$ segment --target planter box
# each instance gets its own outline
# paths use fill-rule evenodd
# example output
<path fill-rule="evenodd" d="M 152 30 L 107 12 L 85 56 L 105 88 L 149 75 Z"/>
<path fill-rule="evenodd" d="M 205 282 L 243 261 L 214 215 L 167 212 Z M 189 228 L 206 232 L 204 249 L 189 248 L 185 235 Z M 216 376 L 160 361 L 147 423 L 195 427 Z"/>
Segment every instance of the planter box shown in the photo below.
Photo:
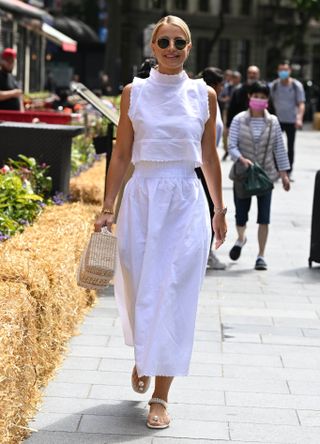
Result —
<path fill-rule="evenodd" d="M 34 157 L 40 163 L 44 162 L 50 166 L 49 174 L 52 178 L 52 193 L 61 192 L 67 195 L 69 190 L 69 185 L 71 165 L 71 150 L 72 138 L 84 132 L 84 127 L 61 125 L 36 124 L 8 122 L 2 122 L 0 125 L 0 138 L 1 142 L 0 151 L 0 163 L 5 163 L 8 158 L 16 159 L 19 154 L 23 154 L 29 157 Z"/>
<path fill-rule="evenodd" d="M 71 121 L 71 115 L 57 112 L 33 111 L 26 111 L 22 112 L 20 111 L 0 110 L 0 121 L 23 122 L 32 123 L 35 118 L 39 119 L 41 123 L 60 124 L 69 124 Z"/>

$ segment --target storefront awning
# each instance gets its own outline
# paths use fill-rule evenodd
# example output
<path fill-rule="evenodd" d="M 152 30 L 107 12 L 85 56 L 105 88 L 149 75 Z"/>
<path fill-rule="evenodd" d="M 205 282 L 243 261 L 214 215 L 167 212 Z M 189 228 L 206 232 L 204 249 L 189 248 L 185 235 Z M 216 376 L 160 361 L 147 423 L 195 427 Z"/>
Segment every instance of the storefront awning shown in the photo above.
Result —
<path fill-rule="evenodd" d="M 46 23 L 43 23 L 41 27 L 41 34 L 45 36 L 47 39 L 60 46 L 64 51 L 69 52 L 76 52 L 77 50 L 77 42 L 51 26 Z"/>
<path fill-rule="evenodd" d="M 23 17 L 31 18 L 35 19 L 48 21 L 52 21 L 53 18 L 45 11 L 41 9 L 23 2 L 19 0 L 0 0 L 0 9 L 11 13 L 15 15 L 19 15 Z"/>
<path fill-rule="evenodd" d="M 80 43 L 99 43 L 99 38 L 97 34 L 90 26 L 78 19 L 64 16 L 59 16 L 54 18 L 53 26 L 60 31 L 68 35 Z"/>

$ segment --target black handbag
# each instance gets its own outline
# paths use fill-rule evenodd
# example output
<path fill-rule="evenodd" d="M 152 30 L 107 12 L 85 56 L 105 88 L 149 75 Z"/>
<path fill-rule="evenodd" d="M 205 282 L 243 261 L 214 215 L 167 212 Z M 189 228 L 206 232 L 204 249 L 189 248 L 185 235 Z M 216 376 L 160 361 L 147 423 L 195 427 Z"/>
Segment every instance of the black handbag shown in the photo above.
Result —
<path fill-rule="evenodd" d="M 256 162 L 248 168 L 246 173 L 246 177 L 244 181 L 243 186 L 245 193 L 249 196 L 255 195 L 260 196 L 272 190 L 274 187 L 273 183 L 268 176 L 262 167 Z"/>
<path fill-rule="evenodd" d="M 256 162 L 248 168 L 241 164 L 240 161 L 236 161 L 233 165 L 231 169 L 229 174 L 229 178 L 234 181 L 234 187 L 237 197 L 243 199 L 248 198 L 254 195 L 260 196 L 272 190 L 274 187 L 273 183 L 264 170 L 260 165 Z M 271 134 L 272 128 L 272 122 L 271 122 L 268 136 L 268 140 L 266 145 L 266 149 L 264 154 L 263 165 L 265 162 L 266 156 Z"/>

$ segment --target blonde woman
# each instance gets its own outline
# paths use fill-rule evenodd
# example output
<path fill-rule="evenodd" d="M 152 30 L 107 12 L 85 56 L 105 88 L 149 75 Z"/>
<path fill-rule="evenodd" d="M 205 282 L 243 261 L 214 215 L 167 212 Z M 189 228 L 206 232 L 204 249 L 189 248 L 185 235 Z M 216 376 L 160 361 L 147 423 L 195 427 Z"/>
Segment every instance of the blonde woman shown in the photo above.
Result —
<path fill-rule="evenodd" d="M 203 189 L 194 172 L 195 166 L 201 166 L 215 207 L 215 214 L 212 221 L 216 237 L 216 249 L 224 242 L 227 230 L 225 220 L 226 209 L 223 202 L 220 165 L 215 146 L 216 93 L 201 80 L 190 80 L 183 68 L 192 46 L 190 30 L 184 21 L 174 16 L 168 16 L 161 19 L 155 26 L 152 37 L 151 47 L 158 64 L 156 69 L 152 68 L 148 79 L 137 78 L 123 90 L 116 146 L 113 153 L 107 179 L 107 191 L 102 214 L 96 219 L 95 228 L 98 232 L 104 224 L 110 229 L 113 222 L 113 212 L 114 202 L 129 164 L 134 162 L 135 170 L 125 189 L 117 222 L 119 261 L 115 278 L 115 293 L 127 345 L 134 346 L 135 360 L 131 381 L 134 390 L 144 394 L 149 387 L 151 377 L 155 377 L 155 387 L 149 403 L 150 409 L 146 425 L 151 428 L 165 428 L 169 426 L 170 420 L 167 410 L 168 393 L 174 376 L 187 376 L 192 350 L 198 297 L 206 267 L 211 235 L 208 207 Z"/>

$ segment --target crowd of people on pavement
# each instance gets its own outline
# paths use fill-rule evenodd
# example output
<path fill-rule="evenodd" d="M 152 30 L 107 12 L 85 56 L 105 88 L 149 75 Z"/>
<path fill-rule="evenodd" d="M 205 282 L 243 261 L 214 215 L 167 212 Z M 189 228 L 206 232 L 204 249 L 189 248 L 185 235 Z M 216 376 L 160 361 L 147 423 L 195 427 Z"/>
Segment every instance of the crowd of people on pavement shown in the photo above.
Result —
<path fill-rule="evenodd" d="M 229 155 L 237 168 L 244 171 L 256 162 L 261 164 L 272 182 L 281 179 L 284 190 L 288 191 L 293 180 L 292 174 L 294 159 L 294 147 L 296 130 L 302 128 L 305 108 L 305 95 L 303 85 L 296 79 L 291 76 L 291 67 L 289 62 L 285 60 L 278 63 L 278 78 L 271 82 L 260 81 L 260 68 L 252 64 L 247 68 L 246 77 L 243 82 L 241 72 L 228 69 L 224 71 L 222 79 L 218 89 L 211 83 L 216 90 L 220 111 L 217 120 L 217 134 L 223 134 L 222 141 L 224 152 L 222 160 L 226 160 Z M 237 261 L 247 240 L 245 235 L 251 204 L 252 197 L 240 193 L 239 183 L 230 176 L 234 183 L 233 192 L 234 196 L 236 227 L 238 237 L 229 253 L 231 260 Z M 258 252 L 254 266 L 255 270 L 266 270 L 265 250 L 270 222 L 270 214 L 272 190 L 257 196 Z M 227 268 L 225 264 L 219 261 L 211 249 L 208 260 L 208 268 L 220 270 Z M 204 68 L 201 75 L 208 84 L 208 72 L 215 72 L 219 69 L 215 67 Z M 207 194 L 210 211 L 214 211 L 210 198 Z M 287 138 L 287 150 L 284 144 L 283 131 Z M 217 136 L 217 146 L 221 140 Z"/>

